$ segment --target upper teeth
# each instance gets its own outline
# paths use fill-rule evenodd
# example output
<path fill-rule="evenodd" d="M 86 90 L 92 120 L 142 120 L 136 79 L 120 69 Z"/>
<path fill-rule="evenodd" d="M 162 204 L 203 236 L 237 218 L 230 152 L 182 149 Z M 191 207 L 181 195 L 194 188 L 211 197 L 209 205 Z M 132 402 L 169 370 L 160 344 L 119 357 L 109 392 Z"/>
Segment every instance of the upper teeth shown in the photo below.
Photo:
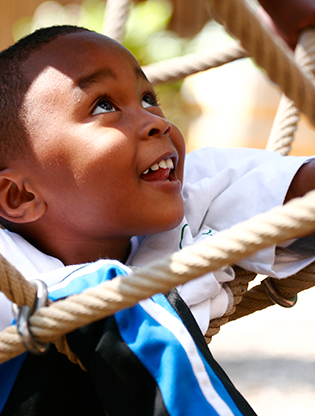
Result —
<path fill-rule="evenodd" d="M 172 159 L 169 158 L 167 159 L 162 160 L 158 163 L 153 164 L 150 168 L 145 170 L 143 173 L 143 174 L 147 174 L 151 168 L 152 171 L 156 171 L 160 168 L 165 169 L 169 168 L 172 169 L 174 168 L 174 165 Z"/>

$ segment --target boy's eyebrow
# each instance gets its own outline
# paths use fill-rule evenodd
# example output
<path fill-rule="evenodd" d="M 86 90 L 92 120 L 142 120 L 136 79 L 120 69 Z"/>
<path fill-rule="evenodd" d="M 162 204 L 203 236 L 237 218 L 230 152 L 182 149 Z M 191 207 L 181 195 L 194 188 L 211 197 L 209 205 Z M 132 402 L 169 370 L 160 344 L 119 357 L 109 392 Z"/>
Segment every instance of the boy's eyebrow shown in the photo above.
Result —
<path fill-rule="evenodd" d="M 142 69 L 140 67 L 136 66 L 135 69 L 136 76 L 142 78 L 146 81 L 149 82 L 149 81 L 146 76 Z"/>
<path fill-rule="evenodd" d="M 115 74 L 111 69 L 107 68 L 106 68 L 95 72 L 89 75 L 79 79 L 76 83 L 76 86 L 80 88 L 82 90 L 89 88 L 90 85 L 101 81 L 102 79 L 107 78 L 111 78 L 116 79 L 116 75 Z"/>
<path fill-rule="evenodd" d="M 76 83 L 76 86 L 82 90 L 89 88 L 90 85 L 99 82 L 105 78 L 110 78 L 117 79 L 116 74 L 109 68 L 104 68 L 89 75 L 79 79 Z M 147 78 L 144 73 L 140 67 L 136 66 L 134 70 L 135 70 L 136 76 L 144 79 L 149 82 Z"/>

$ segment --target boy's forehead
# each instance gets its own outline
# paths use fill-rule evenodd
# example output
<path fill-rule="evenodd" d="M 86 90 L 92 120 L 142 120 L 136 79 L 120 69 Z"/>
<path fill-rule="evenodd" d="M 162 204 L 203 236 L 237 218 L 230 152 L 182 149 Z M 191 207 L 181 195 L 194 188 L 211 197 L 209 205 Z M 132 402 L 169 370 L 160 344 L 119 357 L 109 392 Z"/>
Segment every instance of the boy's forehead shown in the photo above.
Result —
<path fill-rule="evenodd" d="M 79 77 L 88 73 L 93 67 L 97 68 L 107 64 L 113 67 L 116 65 L 117 69 L 122 68 L 126 69 L 131 66 L 140 68 L 136 60 L 130 52 L 117 42 L 105 36 L 93 32 L 81 31 L 58 37 L 36 51 L 27 59 L 23 65 L 23 71 L 31 83 L 35 79 L 43 73 L 52 68 L 68 76 L 75 76 Z"/>

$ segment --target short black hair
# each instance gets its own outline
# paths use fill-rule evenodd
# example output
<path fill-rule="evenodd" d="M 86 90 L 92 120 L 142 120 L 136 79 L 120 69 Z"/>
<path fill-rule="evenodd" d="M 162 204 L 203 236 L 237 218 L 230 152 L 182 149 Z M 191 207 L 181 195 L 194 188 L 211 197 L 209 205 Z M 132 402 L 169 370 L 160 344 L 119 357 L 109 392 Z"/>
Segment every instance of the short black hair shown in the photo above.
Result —
<path fill-rule="evenodd" d="M 82 27 L 67 25 L 54 26 L 39 29 L 23 38 L 11 46 L 0 53 L 0 169 L 4 169 L 9 160 L 16 158 L 24 153 L 27 148 L 27 133 L 24 125 L 22 119 L 21 111 L 23 99 L 28 87 L 28 84 L 22 70 L 22 65 L 32 54 L 57 37 L 81 31 L 90 31 Z"/>

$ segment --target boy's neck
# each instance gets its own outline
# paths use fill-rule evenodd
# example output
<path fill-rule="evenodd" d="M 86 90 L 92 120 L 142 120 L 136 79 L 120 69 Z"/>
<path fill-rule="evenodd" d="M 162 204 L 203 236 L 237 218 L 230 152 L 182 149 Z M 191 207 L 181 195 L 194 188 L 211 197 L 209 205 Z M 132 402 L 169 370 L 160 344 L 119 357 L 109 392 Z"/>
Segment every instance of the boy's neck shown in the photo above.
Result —
<path fill-rule="evenodd" d="M 119 261 L 125 263 L 129 257 L 131 244 L 130 243 L 130 239 L 123 244 L 121 243 L 118 245 L 113 244 L 108 246 L 95 243 L 77 244 L 72 244 L 71 250 L 65 250 L 61 254 L 58 249 L 56 252 L 43 250 L 45 253 L 58 258 L 66 265 L 85 263 L 96 261 L 100 259 L 114 259 Z"/>
<path fill-rule="evenodd" d="M 114 259 L 124 263 L 127 261 L 131 248 L 130 238 L 128 237 L 106 240 L 89 240 L 83 241 L 75 238 L 69 239 L 63 239 L 51 235 L 47 239 L 42 233 L 39 239 L 38 236 L 31 235 L 27 232 L 21 232 L 20 229 L 18 233 L 39 250 L 46 254 L 57 258 L 62 261 L 64 265 L 68 265 L 92 262 L 101 259 Z"/>

